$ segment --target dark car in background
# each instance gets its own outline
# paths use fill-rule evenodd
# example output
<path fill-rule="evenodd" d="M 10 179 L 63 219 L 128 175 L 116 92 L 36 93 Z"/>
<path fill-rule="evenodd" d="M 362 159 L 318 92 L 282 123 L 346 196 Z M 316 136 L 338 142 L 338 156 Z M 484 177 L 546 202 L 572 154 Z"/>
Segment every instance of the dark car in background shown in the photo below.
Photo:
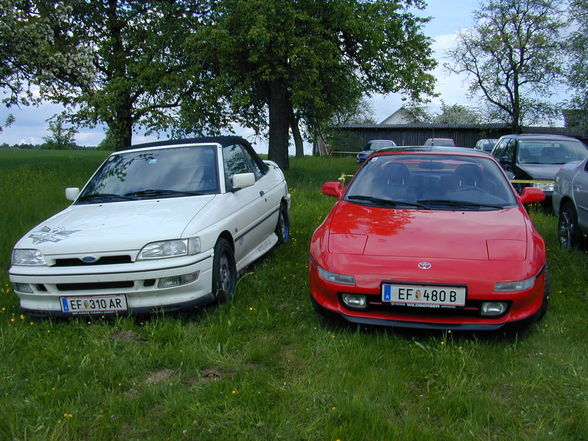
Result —
<path fill-rule="evenodd" d="M 564 247 L 576 246 L 581 244 L 584 235 L 588 235 L 588 158 L 581 162 L 573 162 L 562 166 L 556 176 L 555 181 L 556 181 L 552 200 L 554 213 L 558 215 L 558 237 L 560 244 Z"/>
<path fill-rule="evenodd" d="M 356 162 L 361 163 L 365 161 L 370 155 L 376 151 L 384 148 L 395 147 L 396 143 L 392 140 L 379 139 L 375 139 L 367 142 L 367 143 L 356 156 Z"/>
<path fill-rule="evenodd" d="M 479 140 L 478 140 L 474 148 L 477 150 L 484 151 L 490 153 L 496 144 L 498 140 L 499 139 L 481 139 Z"/>
<path fill-rule="evenodd" d="M 584 144 L 575 138 L 560 135 L 542 134 L 512 134 L 501 137 L 492 151 L 492 155 L 499 161 L 510 179 L 515 181 L 514 185 L 520 192 L 523 187 L 530 186 L 542 189 L 549 199 L 553 193 L 555 176 L 563 164 L 574 161 L 581 161 L 588 157 L 588 149 Z"/>

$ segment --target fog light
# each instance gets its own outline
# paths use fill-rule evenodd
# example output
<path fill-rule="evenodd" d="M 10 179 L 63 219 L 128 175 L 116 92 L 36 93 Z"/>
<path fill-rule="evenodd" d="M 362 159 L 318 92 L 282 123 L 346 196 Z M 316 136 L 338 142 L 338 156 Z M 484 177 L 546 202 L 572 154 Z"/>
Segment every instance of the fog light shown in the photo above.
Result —
<path fill-rule="evenodd" d="M 499 316 L 505 313 L 507 308 L 507 302 L 483 302 L 481 305 L 481 316 Z"/>
<path fill-rule="evenodd" d="M 344 293 L 341 297 L 344 304 L 349 307 L 353 308 L 362 309 L 366 309 L 367 305 L 366 297 L 364 295 L 356 294 Z"/>
<path fill-rule="evenodd" d="M 13 288 L 14 293 L 15 292 L 26 293 L 30 293 L 32 294 L 34 292 L 32 286 L 28 284 L 24 283 L 14 283 L 12 284 Z"/>
<path fill-rule="evenodd" d="M 193 282 L 197 280 L 199 276 L 199 271 L 193 273 L 177 276 L 167 277 L 159 279 L 158 284 L 157 283 L 158 288 L 170 288 L 179 286 L 187 284 Z"/>

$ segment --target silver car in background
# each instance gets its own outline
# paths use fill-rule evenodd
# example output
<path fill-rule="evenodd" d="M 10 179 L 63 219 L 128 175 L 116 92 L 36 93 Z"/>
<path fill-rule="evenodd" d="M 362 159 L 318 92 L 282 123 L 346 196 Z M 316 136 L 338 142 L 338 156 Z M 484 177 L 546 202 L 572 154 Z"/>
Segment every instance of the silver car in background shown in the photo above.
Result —
<path fill-rule="evenodd" d="M 583 236 L 588 234 L 588 158 L 582 161 L 572 162 L 562 166 L 555 178 L 555 183 L 552 201 L 554 213 L 558 215 L 558 238 L 561 245 L 565 247 L 570 247 L 579 245 L 583 240 Z"/>

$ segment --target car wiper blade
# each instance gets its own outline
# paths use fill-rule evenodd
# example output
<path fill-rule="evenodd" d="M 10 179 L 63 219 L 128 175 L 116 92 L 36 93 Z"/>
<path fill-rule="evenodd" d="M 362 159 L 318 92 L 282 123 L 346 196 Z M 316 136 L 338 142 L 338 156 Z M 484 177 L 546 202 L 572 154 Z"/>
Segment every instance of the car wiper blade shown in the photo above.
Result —
<path fill-rule="evenodd" d="M 352 195 L 347 197 L 347 199 L 354 200 L 364 200 L 376 204 L 381 205 L 400 206 L 405 205 L 403 206 L 408 206 L 422 208 L 428 208 L 419 202 L 411 202 L 399 200 L 394 200 L 372 197 L 373 196 L 357 195 Z"/>
<path fill-rule="evenodd" d="M 104 193 L 98 193 L 94 194 L 86 195 L 80 197 L 77 202 L 87 202 L 94 201 L 92 202 L 109 201 L 116 201 L 129 200 L 133 200 L 134 198 L 124 195 Z"/>
<path fill-rule="evenodd" d="M 424 204 L 436 204 L 448 206 L 453 207 L 463 207 L 486 208 L 492 208 L 501 209 L 506 208 L 501 205 L 480 203 L 474 202 L 454 200 L 438 199 L 429 199 L 427 200 L 420 200 L 417 202 Z"/>
<path fill-rule="evenodd" d="M 126 193 L 124 196 L 136 198 L 139 197 L 151 197 L 164 196 L 168 197 L 177 196 L 190 196 L 201 195 L 205 193 L 186 191 L 169 190 L 163 189 L 147 189 L 143 190 Z"/>

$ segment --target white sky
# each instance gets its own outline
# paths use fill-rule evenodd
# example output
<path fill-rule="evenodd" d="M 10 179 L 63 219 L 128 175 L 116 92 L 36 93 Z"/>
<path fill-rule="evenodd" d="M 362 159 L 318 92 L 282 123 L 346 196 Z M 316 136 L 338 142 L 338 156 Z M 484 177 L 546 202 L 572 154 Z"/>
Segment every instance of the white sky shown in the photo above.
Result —
<path fill-rule="evenodd" d="M 459 30 L 471 26 L 473 11 L 478 8 L 478 0 L 429 0 L 427 8 L 417 14 L 432 17 L 430 22 L 424 26 L 425 34 L 433 38 L 433 49 L 439 65 L 433 73 L 437 80 L 436 91 L 440 94 L 440 98 L 432 102 L 433 106 L 439 103 L 441 98 L 448 104 L 470 104 L 467 98 L 467 80 L 448 73 L 442 67 L 445 52 L 453 46 L 456 34 Z M 16 119 L 14 123 L 0 133 L 0 143 L 13 144 L 27 142 L 37 144 L 43 142 L 43 137 L 49 136 L 47 119 L 61 111 L 60 105 L 45 104 L 38 107 L 30 107 L 14 108 L 7 110 L 4 106 L 0 106 L 0 121 L 4 121 L 9 113 L 13 114 Z M 376 120 L 381 121 L 398 109 L 402 105 L 401 96 L 397 94 L 382 96 L 374 96 L 372 99 Z M 81 145 L 96 145 L 104 138 L 104 132 L 99 128 L 92 129 L 80 128 L 75 141 Z M 133 144 L 156 139 L 156 137 L 146 137 L 141 133 L 135 133 L 133 137 Z M 252 132 L 244 129 L 239 129 L 236 133 L 249 138 Z M 259 151 L 264 151 L 263 140 L 249 139 L 257 144 Z"/>

